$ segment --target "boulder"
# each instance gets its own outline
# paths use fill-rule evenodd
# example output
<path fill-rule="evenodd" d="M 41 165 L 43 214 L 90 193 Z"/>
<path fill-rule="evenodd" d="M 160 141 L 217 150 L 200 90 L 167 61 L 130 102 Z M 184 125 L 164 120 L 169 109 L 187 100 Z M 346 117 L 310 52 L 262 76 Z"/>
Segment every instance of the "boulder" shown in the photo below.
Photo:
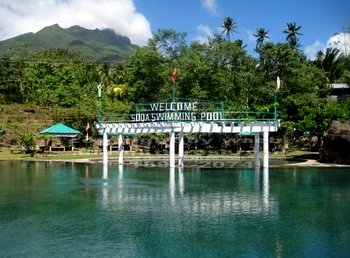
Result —
<path fill-rule="evenodd" d="M 345 164 L 350 164 L 350 124 L 345 124 L 337 121 L 333 121 L 331 125 L 325 134 L 323 138 L 323 143 L 320 149 L 320 162 L 328 163 Z"/>

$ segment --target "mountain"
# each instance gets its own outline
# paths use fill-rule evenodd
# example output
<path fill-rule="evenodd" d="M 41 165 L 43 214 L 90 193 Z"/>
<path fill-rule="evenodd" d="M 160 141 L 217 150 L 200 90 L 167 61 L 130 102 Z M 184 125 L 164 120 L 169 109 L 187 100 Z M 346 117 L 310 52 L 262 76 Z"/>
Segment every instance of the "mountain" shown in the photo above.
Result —
<path fill-rule="evenodd" d="M 80 52 L 82 58 L 98 62 L 118 62 L 126 60 L 137 47 L 136 45 L 131 44 L 130 39 L 124 36 L 118 35 L 111 29 L 107 29 L 99 30 L 100 29 L 91 30 L 78 26 L 73 26 L 66 29 L 61 28 L 59 25 L 55 24 L 44 28 L 36 33 L 26 33 L 0 42 L 0 57 L 10 56 L 13 55 L 13 50 L 25 46 L 28 52 L 36 51 L 37 52 L 53 49 L 66 49 Z"/>

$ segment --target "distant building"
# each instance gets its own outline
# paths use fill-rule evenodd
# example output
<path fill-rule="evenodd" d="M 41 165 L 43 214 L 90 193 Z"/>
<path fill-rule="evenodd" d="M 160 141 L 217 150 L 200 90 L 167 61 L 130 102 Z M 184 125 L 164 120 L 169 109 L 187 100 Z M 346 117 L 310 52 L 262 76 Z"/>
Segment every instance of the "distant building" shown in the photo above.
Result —
<path fill-rule="evenodd" d="M 331 93 L 331 99 L 335 101 L 340 101 L 350 97 L 350 87 L 348 84 L 344 83 L 332 83 L 334 84 L 330 84 L 332 90 Z"/>

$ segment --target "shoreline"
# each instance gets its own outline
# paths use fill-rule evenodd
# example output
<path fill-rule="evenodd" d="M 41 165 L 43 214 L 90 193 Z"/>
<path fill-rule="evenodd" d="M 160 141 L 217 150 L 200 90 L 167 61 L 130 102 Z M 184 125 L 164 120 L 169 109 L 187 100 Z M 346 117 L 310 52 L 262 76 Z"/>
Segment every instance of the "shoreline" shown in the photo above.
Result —
<path fill-rule="evenodd" d="M 350 165 L 342 164 L 326 163 L 322 163 L 318 161 L 313 159 L 310 159 L 302 162 L 300 162 L 293 164 L 288 164 L 287 166 L 307 167 L 350 167 Z"/>
<path fill-rule="evenodd" d="M 350 167 L 350 165 L 342 164 L 326 163 L 322 163 L 315 159 L 304 159 L 306 160 L 296 159 L 295 160 L 288 158 L 279 158 L 277 159 L 269 159 L 269 162 L 277 161 L 286 162 L 286 164 L 270 164 L 269 168 L 270 167 L 333 167 Z M 204 157 L 194 157 L 186 158 L 185 161 L 190 162 L 200 161 L 204 162 L 217 162 L 221 161 L 224 162 L 232 161 L 245 162 L 254 162 L 254 159 L 250 157 L 239 158 L 237 157 L 223 157 L 208 156 Z M 102 163 L 102 158 L 88 158 L 66 159 L 40 159 L 39 160 L 23 159 L 23 161 L 54 162 L 61 162 L 80 163 L 93 164 Z M 133 166 L 132 162 L 139 161 L 150 162 L 163 161 L 167 161 L 169 157 L 129 157 L 124 158 L 125 163 L 122 165 Z M 112 160 L 110 156 L 108 165 L 119 165 L 114 156 Z M 158 167 L 164 167 L 165 162 L 162 162 L 162 166 Z M 263 161 L 260 159 L 261 165 Z M 157 167 L 155 164 L 153 167 Z M 194 167 L 192 166 L 186 166 L 189 167 Z"/>
<path fill-rule="evenodd" d="M 87 164 L 102 163 L 103 158 L 100 154 L 94 153 L 86 153 L 82 152 L 78 153 L 56 153 L 51 156 L 43 155 L 31 157 L 26 154 L 11 154 L 6 151 L 4 152 L 0 151 L 0 161 L 33 161 L 56 162 L 87 163 Z M 323 163 L 319 162 L 317 158 L 319 153 L 315 153 L 303 151 L 296 151 L 287 154 L 277 153 L 269 154 L 269 167 L 288 167 L 292 166 L 297 167 L 350 167 L 350 165 L 345 164 Z M 251 154 L 242 156 L 234 155 L 185 155 L 185 162 L 191 163 L 192 162 L 201 162 L 198 166 L 212 162 L 212 165 L 218 164 L 218 162 L 254 162 L 254 156 Z M 124 156 L 125 165 L 133 165 L 132 162 L 153 162 L 152 166 L 156 167 L 157 160 L 162 167 L 164 167 L 169 159 L 169 156 L 165 154 L 157 155 L 130 153 L 126 153 Z M 116 152 L 108 156 L 108 164 L 118 165 Z M 262 165 L 263 160 L 262 154 L 260 157 L 260 164 Z M 277 163 L 280 162 L 280 164 L 270 164 L 273 163 Z"/>

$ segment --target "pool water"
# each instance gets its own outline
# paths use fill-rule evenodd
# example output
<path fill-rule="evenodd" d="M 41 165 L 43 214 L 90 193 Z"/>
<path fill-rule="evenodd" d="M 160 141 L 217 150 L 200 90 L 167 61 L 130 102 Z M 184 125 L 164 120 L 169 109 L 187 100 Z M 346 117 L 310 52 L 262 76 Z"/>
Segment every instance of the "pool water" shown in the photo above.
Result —
<path fill-rule="evenodd" d="M 0 161 L 0 257 L 350 257 L 350 168 L 322 168 L 274 167 L 266 169 L 251 166 L 215 167 L 188 166 L 183 169 L 175 168 L 138 166 L 104 166 L 100 164 L 82 164 L 66 162 L 44 162 Z"/>

